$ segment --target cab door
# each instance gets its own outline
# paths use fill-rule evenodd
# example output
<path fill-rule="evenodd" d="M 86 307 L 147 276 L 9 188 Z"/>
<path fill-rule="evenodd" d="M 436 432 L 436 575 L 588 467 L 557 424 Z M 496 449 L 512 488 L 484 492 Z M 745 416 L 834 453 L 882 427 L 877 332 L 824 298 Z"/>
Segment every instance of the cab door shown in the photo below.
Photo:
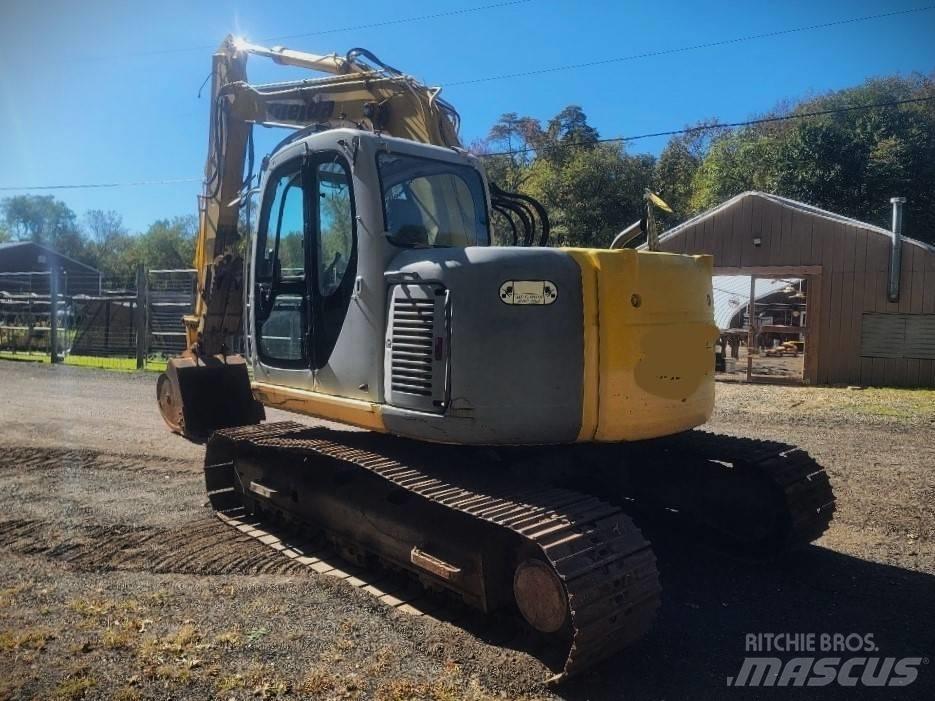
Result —
<path fill-rule="evenodd" d="M 318 372 L 327 366 L 340 336 L 353 292 L 357 262 L 356 226 L 350 169 L 342 156 L 335 152 L 325 151 L 294 158 L 277 167 L 268 178 L 255 242 L 252 299 L 252 330 L 257 381 L 336 394 L 339 386 L 320 387 Z"/>

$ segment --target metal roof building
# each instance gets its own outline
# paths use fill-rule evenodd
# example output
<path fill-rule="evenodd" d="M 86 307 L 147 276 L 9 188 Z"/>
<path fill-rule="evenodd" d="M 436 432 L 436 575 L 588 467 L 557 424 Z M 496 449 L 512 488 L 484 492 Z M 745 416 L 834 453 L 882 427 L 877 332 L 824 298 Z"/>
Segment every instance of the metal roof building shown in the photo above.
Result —
<path fill-rule="evenodd" d="M 30 292 L 41 294 L 49 294 L 48 273 L 54 265 L 60 272 L 60 291 L 65 294 L 74 294 L 100 295 L 102 273 L 90 266 L 63 255 L 50 248 L 28 241 L 4 243 L 0 244 L 0 290 L 8 292 Z"/>
<path fill-rule="evenodd" d="M 747 275 L 737 276 L 713 276 L 713 303 L 715 322 L 720 330 L 730 329 L 732 319 L 749 304 L 751 281 L 751 276 Z M 787 286 L 791 279 L 778 279 L 766 278 L 757 281 L 755 296 L 755 300 L 761 300 L 781 290 Z"/>
<path fill-rule="evenodd" d="M 665 232 L 660 238 L 660 251 L 713 255 L 716 276 L 747 276 L 745 298 L 749 296 L 749 276 L 774 280 L 805 279 L 807 294 L 807 322 L 802 332 L 806 339 L 804 379 L 807 383 L 912 386 L 935 386 L 935 247 L 870 224 L 789 199 L 760 192 L 745 192 Z"/>

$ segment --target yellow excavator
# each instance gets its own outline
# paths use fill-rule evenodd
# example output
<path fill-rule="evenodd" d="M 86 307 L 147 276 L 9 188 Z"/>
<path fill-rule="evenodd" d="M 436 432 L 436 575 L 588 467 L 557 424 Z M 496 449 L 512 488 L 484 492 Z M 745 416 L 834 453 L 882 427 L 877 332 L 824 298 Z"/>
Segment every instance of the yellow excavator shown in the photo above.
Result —
<path fill-rule="evenodd" d="M 313 530 L 353 562 L 403 571 L 428 588 L 446 591 L 484 612 L 516 610 L 534 632 L 564 649 L 559 677 L 580 672 L 644 635 L 661 601 L 656 558 L 629 513 L 669 513 L 721 538 L 726 545 L 759 556 L 780 553 L 816 540 L 829 525 L 835 502 L 826 474 L 808 454 L 792 446 L 691 431 L 710 419 L 714 403 L 714 343 L 710 258 L 647 251 L 548 247 L 549 219 L 539 202 L 489 183 L 481 161 L 459 144 L 457 112 L 439 93 L 359 47 L 342 56 L 263 48 L 229 36 L 213 56 L 211 117 L 196 259 L 199 294 L 192 314 L 184 318 L 189 348 L 159 377 L 156 398 L 171 430 L 207 442 L 204 473 L 214 509 Z M 276 84 L 250 85 L 245 74 L 249 54 L 326 75 Z M 279 126 L 291 130 L 254 172 L 253 127 Z M 339 430 L 290 422 L 264 423 L 267 406 L 366 430 Z M 491 246 L 493 217 L 501 218 L 515 245 Z M 256 225 L 242 236 L 238 222 L 257 194 Z"/>

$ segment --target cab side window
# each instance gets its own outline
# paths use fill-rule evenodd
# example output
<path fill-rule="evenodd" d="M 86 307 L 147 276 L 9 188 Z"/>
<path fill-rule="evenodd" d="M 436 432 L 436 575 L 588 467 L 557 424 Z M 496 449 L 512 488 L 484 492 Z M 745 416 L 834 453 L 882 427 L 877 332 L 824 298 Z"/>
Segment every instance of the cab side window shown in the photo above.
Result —
<path fill-rule="evenodd" d="M 303 363 L 307 355 L 304 348 L 307 328 L 307 306 L 305 290 L 305 222 L 302 177 L 298 163 L 294 167 L 281 173 L 275 183 L 275 189 L 268 192 L 272 197 L 269 209 L 262 215 L 257 246 L 257 340 L 259 355 L 271 364 L 289 367 Z"/>
<path fill-rule="evenodd" d="M 277 181 L 266 223 L 261 238 L 262 249 L 258 248 L 258 254 L 262 253 L 263 258 L 259 277 L 282 279 L 303 277 L 305 272 L 303 194 L 300 171 L 296 168 L 295 172 L 282 174 Z"/>
<path fill-rule="evenodd" d="M 357 273 L 357 255 L 352 183 L 348 164 L 341 157 L 324 155 L 315 166 L 315 178 L 317 183 L 318 227 L 315 255 L 316 279 L 314 283 L 316 302 L 314 309 L 314 367 L 321 368 L 329 361 L 343 326 L 354 288 L 354 278 Z"/>
<path fill-rule="evenodd" d="M 348 175 L 343 166 L 338 161 L 318 165 L 318 182 L 319 226 L 318 283 L 319 293 L 326 297 L 333 295 L 340 287 L 348 268 L 351 258 L 353 246 L 353 222 L 350 185 Z"/>

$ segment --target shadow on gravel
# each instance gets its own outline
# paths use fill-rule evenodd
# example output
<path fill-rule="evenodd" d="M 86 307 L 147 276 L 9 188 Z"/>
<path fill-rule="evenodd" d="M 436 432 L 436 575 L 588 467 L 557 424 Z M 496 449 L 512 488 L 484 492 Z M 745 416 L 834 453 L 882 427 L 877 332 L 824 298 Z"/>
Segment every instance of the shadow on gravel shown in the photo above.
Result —
<path fill-rule="evenodd" d="M 676 528 L 642 524 L 643 529 L 654 545 L 663 586 L 663 604 L 653 631 L 637 645 L 579 677 L 552 690 L 565 699 L 745 699 L 749 698 L 840 699 L 867 698 L 908 699 L 935 699 L 935 576 L 870 562 L 814 546 L 772 562 L 744 562 L 701 545 Z M 883 657 L 921 657 L 929 659 L 919 667 L 917 681 L 904 688 L 847 688 L 836 684 L 820 688 L 728 688 L 726 678 L 737 676 L 744 658 L 747 633 L 870 633 L 880 652 L 868 654 Z M 799 654 L 762 652 L 750 656 L 775 656 L 785 661 Z M 801 656 L 835 656 L 835 653 L 805 652 Z M 847 658 L 866 654 L 844 652 L 837 656 Z"/>

